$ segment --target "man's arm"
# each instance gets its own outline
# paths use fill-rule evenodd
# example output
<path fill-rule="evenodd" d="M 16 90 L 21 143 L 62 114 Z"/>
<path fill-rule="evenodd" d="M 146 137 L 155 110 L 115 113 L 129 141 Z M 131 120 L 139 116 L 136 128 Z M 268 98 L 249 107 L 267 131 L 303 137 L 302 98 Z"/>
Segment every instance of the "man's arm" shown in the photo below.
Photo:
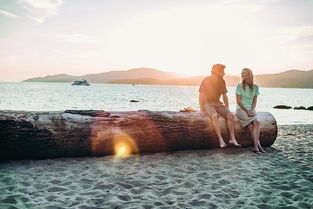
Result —
<path fill-rule="evenodd" d="M 222 93 L 224 105 L 229 108 L 228 98 L 227 93 L 223 94 Z"/>
<path fill-rule="evenodd" d="M 205 107 L 204 109 L 205 101 L 205 97 L 204 93 L 200 92 L 199 93 L 199 104 L 200 110 L 201 112 L 205 112 Z"/>

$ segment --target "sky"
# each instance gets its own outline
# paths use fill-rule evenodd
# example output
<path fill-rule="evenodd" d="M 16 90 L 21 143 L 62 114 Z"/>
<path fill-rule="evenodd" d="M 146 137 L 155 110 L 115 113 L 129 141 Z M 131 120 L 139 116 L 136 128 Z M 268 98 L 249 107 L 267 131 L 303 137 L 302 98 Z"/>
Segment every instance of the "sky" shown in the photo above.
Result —
<path fill-rule="evenodd" d="M 147 67 L 189 76 L 206 75 L 210 73 L 211 66 L 216 63 L 226 64 L 226 74 L 239 75 L 243 67 L 250 67 L 255 74 L 276 73 L 292 69 L 307 70 L 313 70 L 313 0 L 157 0 L 5 0 L 0 0 L 0 81 L 19 81 L 33 77 L 64 73 L 72 75 L 80 75 L 117 70 L 125 70 L 141 67 Z"/>

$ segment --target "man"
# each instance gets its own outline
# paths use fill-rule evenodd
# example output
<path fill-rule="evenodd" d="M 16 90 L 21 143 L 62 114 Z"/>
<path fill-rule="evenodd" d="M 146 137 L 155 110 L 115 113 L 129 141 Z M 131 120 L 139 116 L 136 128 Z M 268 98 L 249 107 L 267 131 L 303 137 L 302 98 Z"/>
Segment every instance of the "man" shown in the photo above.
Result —
<path fill-rule="evenodd" d="M 227 120 L 227 125 L 229 132 L 230 137 L 229 144 L 236 146 L 242 146 L 236 142 L 234 131 L 235 127 L 234 119 L 234 115 L 230 112 L 229 108 L 226 85 L 224 78 L 223 80 L 225 65 L 219 64 L 214 64 L 211 71 L 211 76 L 206 77 L 202 82 L 199 89 L 199 103 L 201 114 L 208 116 L 211 118 L 214 130 L 218 138 L 221 149 L 227 146 L 222 137 L 220 129 L 218 123 L 219 116 L 221 116 Z M 223 96 L 223 100 L 224 104 L 220 101 L 221 94 Z"/>

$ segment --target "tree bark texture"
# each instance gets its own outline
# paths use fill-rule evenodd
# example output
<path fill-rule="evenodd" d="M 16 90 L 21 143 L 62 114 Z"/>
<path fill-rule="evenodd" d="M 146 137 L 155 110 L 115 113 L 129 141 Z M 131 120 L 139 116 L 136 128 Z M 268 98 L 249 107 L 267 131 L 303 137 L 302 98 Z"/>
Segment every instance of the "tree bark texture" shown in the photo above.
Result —
<path fill-rule="evenodd" d="M 0 160 L 17 159 L 42 159 L 60 157 L 95 156 L 111 155 L 115 153 L 115 145 L 119 143 L 126 144 L 130 148 L 132 153 L 137 153 L 160 152 L 191 149 L 199 149 L 218 148 L 219 143 L 213 128 L 211 120 L 205 116 L 200 116 L 199 112 L 188 113 L 184 112 L 150 111 L 108 112 L 100 110 L 67 110 L 63 112 L 37 112 L 15 111 L 0 111 Z M 257 116 L 260 122 L 261 132 L 260 137 L 260 141 L 263 146 L 271 146 L 274 142 L 277 136 L 277 124 L 275 119 L 270 113 L 264 112 L 258 112 Z M 242 129 L 237 119 L 235 119 L 236 124 L 235 129 L 237 141 L 244 146 L 252 146 L 252 140 L 248 128 Z M 229 136 L 225 118 L 220 117 L 219 124 L 225 142 L 229 142 Z"/>

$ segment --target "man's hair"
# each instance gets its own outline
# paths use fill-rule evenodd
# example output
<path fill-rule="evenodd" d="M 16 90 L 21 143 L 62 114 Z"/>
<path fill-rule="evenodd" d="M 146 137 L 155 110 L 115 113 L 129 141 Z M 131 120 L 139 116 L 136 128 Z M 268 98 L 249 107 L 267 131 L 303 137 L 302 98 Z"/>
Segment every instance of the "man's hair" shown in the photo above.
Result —
<path fill-rule="evenodd" d="M 225 69 L 225 65 L 221 64 L 214 64 L 212 67 L 211 73 L 214 74 L 220 71 Z"/>

